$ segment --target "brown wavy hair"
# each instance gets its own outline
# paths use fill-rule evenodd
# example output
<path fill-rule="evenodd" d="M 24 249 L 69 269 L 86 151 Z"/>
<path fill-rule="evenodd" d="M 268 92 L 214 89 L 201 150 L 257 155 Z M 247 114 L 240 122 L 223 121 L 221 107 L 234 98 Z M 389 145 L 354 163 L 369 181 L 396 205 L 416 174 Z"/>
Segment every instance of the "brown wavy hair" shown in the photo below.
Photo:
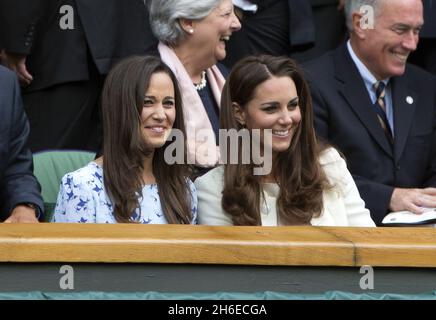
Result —
<path fill-rule="evenodd" d="M 285 57 L 262 56 L 253 56 L 243 59 L 234 66 L 228 78 L 222 94 L 220 121 L 221 128 L 241 130 L 242 126 L 236 120 L 232 103 L 236 103 L 243 108 L 253 99 L 255 90 L 259 85 L 273 77 L 289 77 L 294 81 L 297 91 L 302 119 L 295 132 L 288 150 L 278 154 L 273 164 L 272 173 L 280 188 L 280 192 L 277 202 L 277 212 L 279 224 L 288 225 L 309 225 L 312 218 L 320 215 L 323 208 L 322 192 L 330 186 L 319 160 L 320 153 L 328 147 L 324 144 L 320 145 L 317 141 L 313 125 L 313 117 L 312 102 L 308 86 L 300 69 L 292 59 Z M 253 175 L 254 164 L 242 164 L 240 160 L 238 164 L 229 164 L 225 166 L 224 177 L 224 187 L 222 199 L 222 207 L 232 218 L 234 225 L 261 225 L 260 205 L 263 198 L 262 177 Z M 239 150 L 241 150 L 241 141 L 239 141 Z"/>
<path fill-rule="evenodd" d="M 182 131 L 185 137 L 185 130 L 181 95 L 177 80 L 170 68 L 157 57 L 148 56 L 144 57 L 135 56 L 123 60 L 113 68 L 106 78 L 102 94 L 102 107 L 104 140 L 103 151 L 104 185 L 113 205 L 116 221 L 123 223 L 134 222 L 132 216 L 136 208 L 140 209 L 139 200 L 142 196 L 144 161 L 153 151 L 146 147 L 146 143 L 142 133 L 141 115 L 145 93 L 148 89 L 152 75 L 161 72 L 167 74 L 171 79 L 174 86 L 176 115 L 173 127 Z M 191 196 L 187 181 L 189 170 L 185 165 L 168 165 L 164 158 L 164 150 L 172 141 L 167 141 L 163 147 L 155 149 L 153 159 L 153 173 L 156 179 L 162 208 L 166 220 L 172 224 L 189 224 L 192 218 L 191 209 Z"/>

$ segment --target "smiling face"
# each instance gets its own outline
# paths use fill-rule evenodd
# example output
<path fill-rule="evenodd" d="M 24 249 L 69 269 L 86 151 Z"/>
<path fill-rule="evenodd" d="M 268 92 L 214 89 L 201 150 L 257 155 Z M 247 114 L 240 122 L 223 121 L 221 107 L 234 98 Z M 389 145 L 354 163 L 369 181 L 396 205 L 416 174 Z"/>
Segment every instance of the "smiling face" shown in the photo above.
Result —
<path fill-rule="evenodd" d="M 226 57 L 226 44 L 233 32 L 237 31 L 242 27 L 234 12 L 233 4 L 231 0 L 223 0 L 210 14 L 203 19 L 194 22 L 193 27 L 194 35 L 196 40 L 195 47 L 199 50 L 204 50 L 204 57 L 210 57 L 209 65 L 213 65 Z"/>
<path fill-rule="evenodd" d="M 419 32 L 423 24 L 423 8 L 421 0 L 397 0 L 393 1 L 379 0 L 379 14 L 375 19 L 375 25 L 373 29 L 363 30 L 358 30 L 358 54 L 368 68 L 379 81 L 394 76 L 399 76 L 403 74 L 405 70 L 407 60 L 410 53 L 416 50 L 419 38 Z"/>
<path fill-rule="evenodd" d="M 271 78 L 258 85 L 255 89 L 253 99 L 248 102 L 243 108 L 235 108 L 236 113 L 235 116 L 239 122 L 245 124 L 246 129 L 261 129 L 261 146 L 265 148 L 264 141 L 264 129 L 272 129 L 272 146 L 271 144 L 273 159 L 279 153 L 289 149 L 294 134 L 301 121 L 301 116 L 298 97 L 296 87 L 294 81 L 288 76 L 278 77 L 272 76 Z"/>
<path fill-rule="evenodd" d="M 153 73 L 151 77 L 149 87 L 145 94 L 143 107 L 141 114 L 141 118 L 143 134 L 147 147 L 153 148 L 153 149 L 161 147 L 164 145 L 170 133 L 174 123 L 176 115 L 174 86 L 170 77 L 164 72 Z"/>

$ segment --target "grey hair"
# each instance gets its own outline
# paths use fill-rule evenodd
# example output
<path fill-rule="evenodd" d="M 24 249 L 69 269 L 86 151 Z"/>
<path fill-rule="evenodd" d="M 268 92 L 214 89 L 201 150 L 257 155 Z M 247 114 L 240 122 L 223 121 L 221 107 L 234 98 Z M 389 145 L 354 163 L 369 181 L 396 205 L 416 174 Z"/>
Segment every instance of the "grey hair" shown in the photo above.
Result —
<path fill-rule="evenodd" d="M 364 6 L 371 6 L 374 10 L 374 14 L 376 18 L 379 15 L 380 7 L 381 0 L 346 0 L 345 2 L 345 6 L 344 10 L 345 12 L 346 24 L 349 32 L 353 31 L 353 20 L 352 22 L 353 13 L 358 12 L 360 12 L 361 7 Z"/>
<path fill-rule="evenodd" d="M 148 0 L 148 5 L 150 17 L 150 22 L 153 33 L 159 40 L 168 45 L 174 46 L 178 44 L 186 35 L 185 31 L 180 27 L 179 19 L 200 20 L 204 18 L 210 14 L 212 10 L 216 8 L 223 0 Z"/>

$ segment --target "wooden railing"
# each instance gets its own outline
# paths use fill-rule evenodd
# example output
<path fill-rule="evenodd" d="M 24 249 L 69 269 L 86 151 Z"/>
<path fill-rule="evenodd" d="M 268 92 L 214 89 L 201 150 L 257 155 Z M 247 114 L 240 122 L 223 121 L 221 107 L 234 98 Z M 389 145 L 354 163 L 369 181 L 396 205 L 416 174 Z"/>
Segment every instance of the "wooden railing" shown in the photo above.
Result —
<path fill-rule="evenodd" d="M 343 228 L 321 227 L 226 227 L 163 225 L 149 225 L 55 224 L 0 224 L 0 262 L 45 262 L 134 263 L 218 264 L 239 265 L 316 266 L 337 266 L 354 267 L 364 265 L 402 267 L 436 267 L 436 228 Z"/>

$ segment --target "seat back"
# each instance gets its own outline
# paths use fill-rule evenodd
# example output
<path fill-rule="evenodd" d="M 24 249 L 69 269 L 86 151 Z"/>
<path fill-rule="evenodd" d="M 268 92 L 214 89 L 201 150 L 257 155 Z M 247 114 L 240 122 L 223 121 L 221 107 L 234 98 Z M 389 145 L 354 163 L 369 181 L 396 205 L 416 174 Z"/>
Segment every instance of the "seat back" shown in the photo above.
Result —
<path fill-rule="evenodd" d="M 67 173 L 74 171 L 86 165 L 95 158 L 95 153 L 84 151 L 46 151 L 33 154 L 34 168 L 34 174 L 38 180 L 41 186 L 43 201 L 44 199 L 45 214 L 44 221 L 49 222 L 53 216 L 62 177 Z"/>

